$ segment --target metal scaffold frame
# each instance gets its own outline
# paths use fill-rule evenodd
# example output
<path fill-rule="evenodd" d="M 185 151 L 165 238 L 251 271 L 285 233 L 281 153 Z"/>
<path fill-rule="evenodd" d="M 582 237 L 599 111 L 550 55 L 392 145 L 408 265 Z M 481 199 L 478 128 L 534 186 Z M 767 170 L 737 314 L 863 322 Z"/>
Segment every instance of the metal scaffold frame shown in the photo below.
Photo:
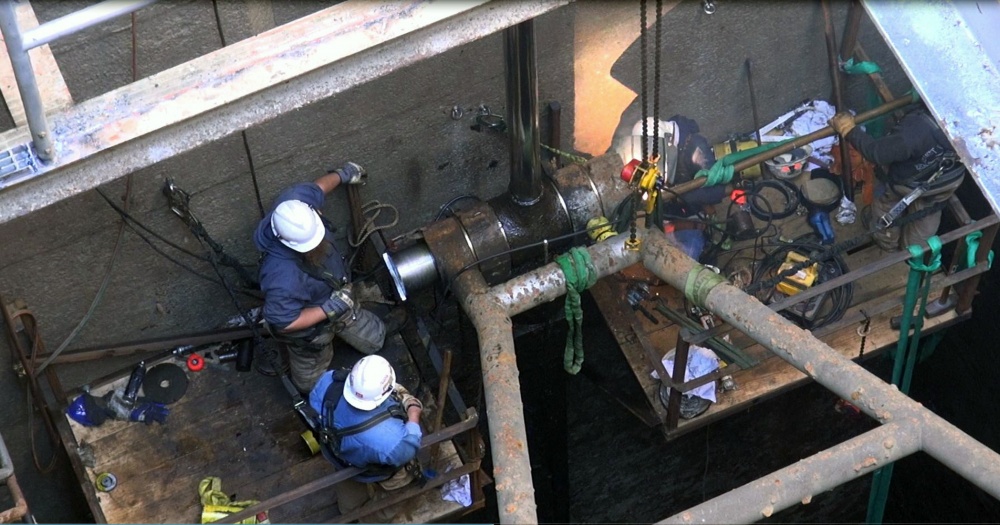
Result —
<path fill-rule="evenodd" d="M 811 497 L 921 450 L 1000 500 L 1000 455 L 839 353 L 814 336 L 728 282 L 720 282 L 703 295 L 703 306 L 842 398 L 847 400 L 884 425 L 671 517 L 660 523 L 751 523 L 800 502 L 808 503 Z M 486 400 L 500 519 L 503 523 L 537 523 L 537 517 L 510 318 L 566 294 L 566 279 L 558 264 L 553 263 L 490 288 L 479 271 L 468 271 L 456 278 L 455 288 L 459 301 L 476 328 L 479 338 Z M 680 290 L 707 269 L 668 242 L 663 233 L 644 229 L 638 252 L 624 248 L 629 235 L 624 233 L 588 248 L 597 276 L 604 277 L 639 262 L 665 282 Z"/>

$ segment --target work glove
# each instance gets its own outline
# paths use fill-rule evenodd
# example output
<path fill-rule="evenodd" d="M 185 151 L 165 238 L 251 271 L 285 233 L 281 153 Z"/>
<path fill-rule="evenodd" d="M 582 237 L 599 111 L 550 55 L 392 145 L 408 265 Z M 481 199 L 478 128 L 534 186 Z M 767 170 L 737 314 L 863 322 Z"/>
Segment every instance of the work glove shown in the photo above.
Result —
<path fill-rule="evenodd" d="M 423 406 L 421 401 L 417 398 L 409 394 L 405 394 L 402 398 L 401 403 L 405 411 L 409 411 L 410 408 L 414 406 L 423 411 Z"/>
<path fill-rule="evenodd" d="M 154 421 L 163 425 L 170 410 L 162 403 L 144 402 L 138 404 L 131 412 L 129 417 L 129 421 L 136 422 L 143 422 L 148 425 L 152 424 Z"/>
<path fill-rule="evenodd" d="M 854 116 L 849 112 L 839 112 L 832 117 L 828 121 L 829 126 L 833 128 L 841 137 L 846 137 L 848 134 L 855 126 Z"/>
<path fill-rule="evenodd" d="M 339 321 L 350 315 L 353 311 L 354 305 L 349 293 L 344 289 L 334 291 L 331 295 L 320 307 L 331 321 Z"/>
<path fill-rule="evenodd" d="M 329 173 L 337 173 L 340 177 L 343 184 L 365 184 L 367 180 L 367 173 L 365 169 L 357 163 L 352 162 L 348 162 L 343 166 L 333 170 Z"/>

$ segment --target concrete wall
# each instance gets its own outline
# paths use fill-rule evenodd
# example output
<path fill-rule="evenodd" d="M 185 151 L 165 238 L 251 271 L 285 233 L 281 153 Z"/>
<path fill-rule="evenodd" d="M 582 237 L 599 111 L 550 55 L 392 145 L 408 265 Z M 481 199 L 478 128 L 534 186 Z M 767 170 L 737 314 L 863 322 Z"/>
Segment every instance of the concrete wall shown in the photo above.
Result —
<path fill-rule="evenodd" d="M 475 109 L 484 104 L 503 115 L 505 104 L 501 34 L 495 34 L 245 132 L 264 205 L 285 185 L 318 177 L 326 167 L 352 160 L 368 167 L 371 182 L 362 190 L 362 198 L 394 205 L 400 212 L 399 224 L 387 233 L 398 235 L 431 221 L 444 201 L 467 193 L 489 198 L 506 190 L 509 166 L 506 135 L 471 130 Z M 714 15 L 702 13 L 700 2 L 668 3 L 664 24 L 662 117 L 682 113 L 699 120 L 704 134 L 712 140 L 753 129 L 743 60 L 752 58 L 761 122 L 767 122 L 808 97 L 828 98 L 830 87 L 823 36 L 823 19 L 818 3 L 722 1 Z M 579 2 L 535 20 L 541 102 L 561 101 L 564 147 L 583 144 L 579 152 L 596 155 L 622 121 L 632 123 L 638 113 L 627 91 L 639 88 L 637 25 L 638 3 Z M 48 348 L 53 349 L 72 331 L 99 289 L 117 237 L 119 218 L 95 192 L 87 192 L 0 227 L 0 291 L 6 299 L 23 297 L 39 317 Z M 70 348 L 211 329 L 237 313 L 221 287 L 189 273 L 157 254 L 135 234 L 126 230 L 107 291 L 91 319 Z M 235 256 L 251 266 L 257 259 L 250 235 L 259 217 L 244 141 L 239 134 L 132 174 L 130 212 L 151 229 L 200 254 L 205 251 L 167 207 L 160 190 L 167 176 L 193 195 L 191 204 L 211 235 Z M 212 2 L 166 1 L 137 13 L 137 75 L 148 76 L 221 47 Z M 127 16 L 57 42 L 52 48 L 75 100 L 85 100 L 131 81 L 131 32 Z M 325 7 L 315 2 L 221 1 L 218 7 L 227 44 Z M 890 85 L 899 94 L 909 85 L 866 19 L 859 40 L 883 67 Z M 40 21 L 47 21 L 87 4 L 79 2 L 45 2 L 34 5 Z M 347 232 L 346 199 L 341 191 L 332 196 L 325 212 Z M 599 90 L 582 90 L 582 78 L 590 74 L 618 91 L 614 104 Z M 211 266 L 167 247 L 162 249 L 213 279 Z M 852 104 L 863 104 L 868 80 L 853 79 L 848 82 Z M 101 189 L 115 199 L 124 194 L 124 179 Z M 833 8 L 838 32 L 844 27 L 846 3 Z M 106 363 L 74 366 L 81 378 Z M 465 115 L 457 121 L 450 116 L 453 106 L 463 107 Z"/>

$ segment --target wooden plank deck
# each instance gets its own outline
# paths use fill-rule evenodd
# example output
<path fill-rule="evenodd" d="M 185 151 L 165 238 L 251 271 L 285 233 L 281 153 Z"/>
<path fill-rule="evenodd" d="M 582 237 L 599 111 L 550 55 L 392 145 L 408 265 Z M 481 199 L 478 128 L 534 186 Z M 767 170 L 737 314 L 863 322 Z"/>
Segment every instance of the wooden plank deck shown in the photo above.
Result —
<path fill-rule="evenodd" d="M 654 309 L 655 302 L 645 300 L 644 305 L 659 322 L 654 323 L 630 307 L 625 298 L 628 285 L 644 273 L 638 265 L 624 272 L 601 279 L 590 291 L 648 401 L 648 409 L 652 418 L 662 422 L 667 421 L 667 411 L 659 396 L 660 382 L 652 377 L 653 366 L 649 354 L 665 355 L 676 347 L 679 327 Z M 738 388 L 727 392 L 717 386 L 717 401 L 703 414 L 691 419 L 680 419 L 676 430 L 670 431 L 663 425 L 667 438 L 673 438 L 749 407 L 771 397 L 805 384 L 809 379 L 801 372 L 737 330 L 729 329 L 722 334 L 728 334 L 733 345 L 761 363 L 757 366 L 732 373 Z M 895 297 L 899 302 L 887 311 L 871 316 L 871 330 L 865 341 L 864 357 L 871 357 L 894 347 L 900 334 L 889 325 L 890 317 L 900 315 L 909 267 L 904 262 L 854 281 L 853 301 L 844 318 L 865 308 L 869 311 Z M 863 323 L 836 323 L 813 330 L 816 335 L 846 358 L 856 360 L 860 357 L 861 337 L 858 332 Z M 881 258 L 886 254 L 873 245 L 844 256 L 849 269 L 858 269 Z M 966 319 L 970 314 L 959 315 L 953 310 L 924 321 L 923 334 L 929 334 Z M 684 312 L 683 294 L 666 284 L 651 286 L 652 293 L 665 301 L 672 310 Z M 806 232 L 808 228 L 803 217 L 793 215 L 781 225 L 783 235 L 792 238 Z M 835 225 L 838 241 L 849 239 L 861 232 L 860 222 L 847 226 Z M 931 301 L 940 295 L 942 273 L 938 272 L 932 279 Z"/>
<path fill-rule="evenodd" d="M 291 409 L 290 399 L 278 380 L 252 372 L 236 372 L 232 364 L 211 364 L 199 372 L 185 372 L 190 382 L 184 397 L 169 406 L 171 411 L 164 425 L 108 421 L 98 427 L 85 427 L 67 417 L 75 441 L 84 451 L 87 480 L 81 480 L 85 489 L 93 490 L 99 505 L 95 516 L 103 515 L 108 523 L 199 523 L 202 509 L 198 492 L 199 481 L 210 476 L 221 478 L 223 491 L 238 500 L 264 500 L 332 473 L 334 468 L 320 455 L 312 456 L 300 436 L 306 426 Z M 304 522 L 321 516 L 326 522 L 339 515 L 333 490 L 325 489 L 270 510 L 270 522 Z M 416 498 L 390 507 L 394 522 L 428 522 L 469 510 L 456 503 L 442 499 L 439 490 L 431 490 Z M 402 362 L 407 354 L 398 335 L 394 339 L 394 350 L 386 355 L 399 370 L 399 381 L 415 389 L 413 362 Z M 464 465 L 452 441 L 445 441 L 435 467 L 441 472 Z M 99 396 L 113 388 L 122 390 L 132 369 L 128 369 L 103 384 L 93 386 L 91 392 Z M 98 475 L 105 472 L 115 474 L 119 485 L 109 493 L 96 490 L 95 483 Z M 337 366 L 350 366 L 340 361 L 356 358 L 348 349 L 338 349 Z M 146 364 L 149 368 L 163 361 L 185 366 L 181 359 L 170 357 Z"/>

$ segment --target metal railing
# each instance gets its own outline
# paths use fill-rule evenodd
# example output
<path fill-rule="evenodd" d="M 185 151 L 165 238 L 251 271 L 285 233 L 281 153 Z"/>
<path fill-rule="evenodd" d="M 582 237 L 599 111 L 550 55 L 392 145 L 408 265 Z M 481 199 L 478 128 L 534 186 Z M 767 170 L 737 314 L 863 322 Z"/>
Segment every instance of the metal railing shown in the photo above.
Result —
<path fill-rule="evenodd" d="M 22 33 L 17 21 L 15 0 L 0 0 L 0 31 L 3 35 L 20 95 L 22 100 L 35 154 L 43 163 L 51 163 L 55 158 L 55 150 L 37 80 L 27 51 L 122 15 L 128 14 L 153 4 L 157 0 L 107 0 L 43 24 Z"/>

